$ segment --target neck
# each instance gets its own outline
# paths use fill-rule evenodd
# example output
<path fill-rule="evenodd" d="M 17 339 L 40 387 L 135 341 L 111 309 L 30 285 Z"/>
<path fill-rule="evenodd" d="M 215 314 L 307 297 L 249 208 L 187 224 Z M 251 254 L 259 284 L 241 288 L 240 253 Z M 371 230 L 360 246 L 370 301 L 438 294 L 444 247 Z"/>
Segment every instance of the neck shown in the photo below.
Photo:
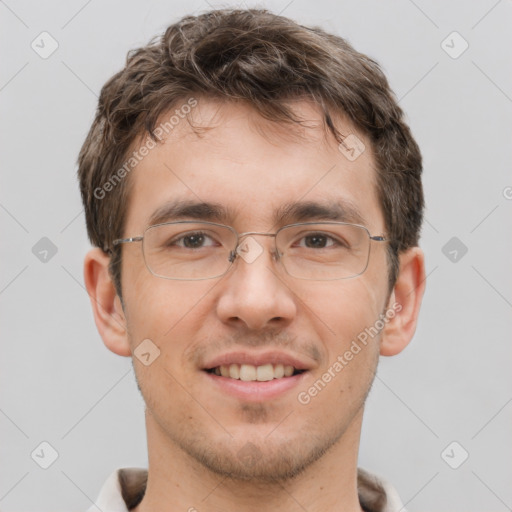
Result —
<path fill-rule="evenodd" d="M 254 480 L 242 481 L 217 474 L 206 468 L 186 453 L 165 435 L 150 413 L 146 412 L 149 464 L 146 492 L 142 501 L 133 512 L 171 512 L 175 511 L 204 512 L 219 511 L 260 512 L 263 504 L 266 512 L 286 510 L 292 512 L 338 512 L 342 510 L 349 512 L 361 512 L 357 491 L 357 460 L 363 411 L 361 410 L 348 427 L 341 438 L 319 459 L 308 467 L 299 475 L 286 481 L 264 482 Z"/>

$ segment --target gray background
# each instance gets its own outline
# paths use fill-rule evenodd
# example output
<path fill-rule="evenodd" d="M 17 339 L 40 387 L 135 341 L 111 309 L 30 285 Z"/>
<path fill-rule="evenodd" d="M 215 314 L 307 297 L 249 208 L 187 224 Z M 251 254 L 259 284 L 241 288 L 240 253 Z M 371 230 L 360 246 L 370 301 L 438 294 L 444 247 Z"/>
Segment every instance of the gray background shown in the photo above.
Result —
<path fill-rule="evenodd" d="M 427 288 L 416 337 L 403 355 L 383 359 L 366 409 L 359 465 L 384 476 L 396 486 L 409 511 L 502 511 L 512 509 L 512 472 L 511 271 L 512 177 L 509 172 L 512 82 L 510 61 L 512 4 L 509 0 L 429 2 L 423 1 L 376 1 L 274 0 L 258 4 L 307 24 L 317 24 L 348 39 L 355 47 L 380 61 L 407 115 L 424 155 L 424 183 L 428 206 L 421 244 L 426 254 Z M 142 45 L 182 15 L 233 4 L 215 4 L 212 0 L 160 1 L 83 0 L 43 2 L 0 1 L 2 64 L 0 82 L 1 159 L 0 218 L 2 232 L 0 290 L 2 353 L 0 364 L 0 510 L 5 511 L 84 511 L 90 506 L 106 477 L 117 467 L 147 465 L 142 401 L 134 381 L 130 360 L 108 352 L 97 333 L 82 279 L 82 259 L 89 248 L 76 178 L 76 156 L 91 123 L 101 85 L 124 64 L 127 50 Z M 41 44 L 41 32 L 48 31 L 60 46 L 45 60 L 31 48 L 32 41 L 49 51 L 50 39 Z M 48 470 L 37 465 L 51 460 L 50 449 L 38 446 L 46 440 L 59 454 Z M 456 59 L 464 42 L 451 32 L 457 31 L 470 47 Z M 58 252 L 41 253 L 48 244 L 49 238 Z"/>

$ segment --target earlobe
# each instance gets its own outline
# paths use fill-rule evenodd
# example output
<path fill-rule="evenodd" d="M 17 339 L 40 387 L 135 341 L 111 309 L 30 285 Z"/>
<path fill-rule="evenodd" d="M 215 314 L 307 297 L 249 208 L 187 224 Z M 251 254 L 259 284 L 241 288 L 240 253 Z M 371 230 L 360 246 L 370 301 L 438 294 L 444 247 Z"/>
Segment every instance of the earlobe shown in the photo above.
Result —
<path fill-rule="evenodd" d="M 400 255 L 400 268 L 398 277 L 390 297 L 386 312 L 387 322 L 383 330 L 381 337 L 380 354 L 384 356 L 391 356 L 400 353 L 410 342 L 415 332 L 420 308 L 425 286 L 424 252 L 418 247 L 413 247 Z"/>
<path fill-rule="evenodd" d="M 131 356 L 131 352 L 126 327 L 126 320 L 123 309 L 108 270 L 110 258 L 98 247 L 87 252 L 84 263 L 84 280 L 90 299 L 96 325 L 99 333 L 108 349 L 121 356 Z"/>

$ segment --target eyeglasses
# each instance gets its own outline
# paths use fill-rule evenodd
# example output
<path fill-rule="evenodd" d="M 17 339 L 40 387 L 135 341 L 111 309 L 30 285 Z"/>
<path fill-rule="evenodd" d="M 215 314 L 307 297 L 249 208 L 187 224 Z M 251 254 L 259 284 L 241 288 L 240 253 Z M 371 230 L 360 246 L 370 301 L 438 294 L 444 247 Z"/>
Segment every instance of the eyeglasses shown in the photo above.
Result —
<path fill-rule="evenodd" d="M 275 233 L 247 232 L 239 234 L 232 227 L 216 223 L 185 220 L 154 225 L 146 228 L 142 236 L 113 240 L 113 246 L 125 243 L 142 242 L 142 250 L 146 266 L 153 275 L 161 278 L 177 280 L 202 280 L 220 277 L 227 273 L 234 262 L 239 256 L 249 264 L 259 257 L 264 250 L 254 237 L 264 236 L 275 237 L 275 247 L 272 252 L 275 260 L 280 262 L 284 269 L 290 276 L 301 279 L 326 281 L 351 278 L 362 274 L 368 266 L 371 245 L 371 241 L 382 242 L 390 241 L 383 236 L 372 236 L 366 227 L 360 225 L 338 222 L 313 222 L 292 224 L 282 227 Z"/>

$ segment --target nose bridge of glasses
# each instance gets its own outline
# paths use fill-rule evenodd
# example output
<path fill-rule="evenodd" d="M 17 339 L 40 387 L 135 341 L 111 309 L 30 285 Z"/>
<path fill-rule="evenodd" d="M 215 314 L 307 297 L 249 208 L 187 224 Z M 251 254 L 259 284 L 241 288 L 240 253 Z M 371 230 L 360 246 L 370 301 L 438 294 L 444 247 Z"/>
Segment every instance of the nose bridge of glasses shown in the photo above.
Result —
<path fill-rule="evenodd" d="M 260 236 L 264 236 L 273 237 L 275 238 L 277 233 L 261 232 L 244 232 L 238 234 L 238 238 L 239 240 L 247 236 L 257 235 Z"/>

